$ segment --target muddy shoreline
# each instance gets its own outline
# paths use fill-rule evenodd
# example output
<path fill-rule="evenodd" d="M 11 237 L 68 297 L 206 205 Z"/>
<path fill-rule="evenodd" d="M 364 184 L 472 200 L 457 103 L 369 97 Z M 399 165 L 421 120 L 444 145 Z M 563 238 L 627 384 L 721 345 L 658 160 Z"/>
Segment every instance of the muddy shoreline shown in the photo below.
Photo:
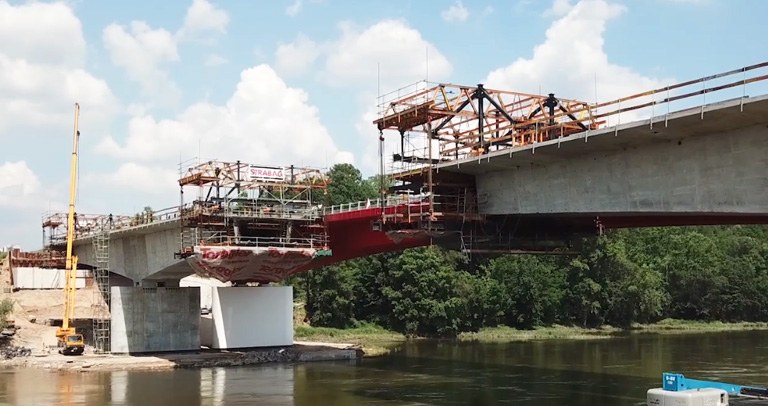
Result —
<path fill-rule="evenodd" d="M 37 354 L 0 361 L 0 368 L 32 368 L 67 371 L 152 371 L 188 368 L 228 367 L 274 363 L 295 363 L 325 361 L 351 361 L 360 359 L 364 354 L 360 348 L 354 346 L 323 343 L 310 343 L 304 342 L 284 347 L 259 348 L 224 351 L 211 350 L 177 353 L 166 353 L 131 355 L 111 354 L 105 355 L 87 353 L 81 356 L 65 356 L 58 354 Z"/>

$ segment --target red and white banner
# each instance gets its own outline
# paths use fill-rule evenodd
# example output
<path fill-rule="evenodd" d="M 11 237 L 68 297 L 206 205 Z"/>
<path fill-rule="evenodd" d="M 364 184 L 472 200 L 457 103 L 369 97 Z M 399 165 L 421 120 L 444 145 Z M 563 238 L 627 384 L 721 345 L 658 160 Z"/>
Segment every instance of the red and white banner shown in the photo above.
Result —
<path fill-rule="evenodd" d="M 271 282 L 278 282 L 288 277 L 301 267 L 309 263 L 315 256 L 317 250 L 311 249 L 279 248 L 258 248 L 227 246 L 218 247 L 201 247 L 197 246 L 193 256 L 188 257 L 187 261 L 196 273 L 205 277 L 212 277 L 224 282 L 237 280 L 242 281 Z"/>
<path fill-rule="evenodd" d="M 266 167 L 250 165 L 247 170 L 245 176 L 247 181 L 285 181 L 285 173 L 284 168 L 270 167 Z"/>

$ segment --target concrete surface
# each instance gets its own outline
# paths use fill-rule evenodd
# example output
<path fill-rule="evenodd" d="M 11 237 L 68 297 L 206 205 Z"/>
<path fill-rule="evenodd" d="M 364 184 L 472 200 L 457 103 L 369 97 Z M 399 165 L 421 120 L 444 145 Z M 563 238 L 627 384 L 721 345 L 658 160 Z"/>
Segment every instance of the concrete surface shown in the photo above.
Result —
<path fill-rule="evenodd" d="M 480 212 L 487 214 L 514 214 L 561 213 L 565 214 L 602 213 L 716 213 L 737 214 L 768 213 L 768 96 L 745 99 L 743 110 L 739 100 L 719 103 L 699 108 L 609 128 L 574 135 L 527 146 L 492 152 L 484 156 L 439 165 L 439 170 L 476 174 Z"/>
<path fill-rule="evenodd" d="M 198 288 L 152 288 L 130 287 L 112 287 L 111 352 L 116 353 L 134 353 L 200 350 L 200 311 L 199 307 L 200 299 Z"/>
<path fill-rule="evenodd" d="M 139 228 L 120 230 L 110 234 L 109 255 L 110 259 L 109 263 L 110 271 L 131 279 L 136 283 L 153 276 L 155 280 L 177 280 L 194 273 L 190 267 L 183 261 L 174 257 L 174 253 L 179 250 L 180 222 L 176 220 L 147 225 Z M 91 238 L 82 238 L 75 241 L 74 250 L 81 264 L 95 265 L 94 250 Z M 166 275 L 153 275 L 165 269 L 171 271 Z"/>
<path fill-rule="evenodd" d="M 12 269 L 13 281 L 13 289 L 63 289 L 66 282 L 64 269 L 47 269 L 35 267 L 15 267 Z M 84 269 L 78 269 L 75 283 L 76 289 L 84 288 L 86 284 L 86 279 L 91 273 Z"/>
<path fill-rule="evenodd" d="M 213 321 L 213 328 L 211 348 L 222 349 L 279 346 L 289 345 L 293 343 L 293 299 L 292 286 L 260 286 L 258 287 L 213 287 L 213 305 L 211 313 Z"/>

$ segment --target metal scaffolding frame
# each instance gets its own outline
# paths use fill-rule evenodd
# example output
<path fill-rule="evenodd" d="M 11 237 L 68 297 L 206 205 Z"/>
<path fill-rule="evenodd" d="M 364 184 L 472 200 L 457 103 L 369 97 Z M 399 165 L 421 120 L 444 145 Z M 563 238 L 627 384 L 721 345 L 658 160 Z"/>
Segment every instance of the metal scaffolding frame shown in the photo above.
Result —
<path fill-rule="evenodd" d="M 239 162 L 208 161 L 194 166 L 182 172 L 179 180 L 182 227 L 178 256 L 184 257 L 192 254 L 195 245 L 209 245 L 274 246 L 304 248 L 328 248 L 327 236 L 322 221 L 322 203 L 328 183 L 327 177 L 318 169 L 293 166 L 279 167 L 260 166 Z M 197 187 L 197 195 L 192 201 L 186 201 L 185 187 Z"/>
<path fill-rule="evenodd" d="M 110 230 L 111 226 L 108 221 L 102 221 L 97 232 L 93 237 L 92 241 L 95 258 L 95 263 L 93 269 L 93 276 L 96 289 L 94 292 L 94 301 L 97 305 L 97 309 L 93 317 L 93 345 L 96 353 L 110 353 L 111 305 L 111 296 L 109 276 L 109 252 Z M 105 306 L 98 306 L 102 300 Z"/>
<path fill-rule="evenodd" d="M 672 105 L 700 109 L 703 118 L 707 102 L 712 103 L 710 93 L 731 89 L 731 93 L 737 93 L 740 86 L 742 104 L 747 97 L 746 85 L 768 79 L 768 61 L 600 103 L 593 103 L 556 97 L 553 93 L 539 95 L 490 89 L 481 84 L 470 86 L 422 81 L 380 96 L 378 100 L 379 117 L 373 121 L 379 131 L 381 179 L 389 178 L 392 192 L 419 196 L 427 200 L 427 210 L 419 206 L 418 228 L 433 232 L 451 230 L 460 234 L 462 245 L 473 245 L 479 240 L 496 241 L 495 245 L 532 245 L 518 241 L 520 230 L 526 228 L 535 235 L 546 219 L 513 219 L 507 215 L 497 220 L 497 232 L 484 232 L 483 222 L 487 220 L 477 212 L 478 198 L 473 179 L 461 178 L 458 173 L 435 170 L 439 166 L 454 161 L 478 159 L 493 151 L 509 150 L 510 154 L 528 145 L 559 139 L 581 133 L 585 133 L 611 125 L 616 126 L 629 116 L 631 120 L 648 119 L 650 127 L 666 124 Z M 384 141 L 386 131 L 399 134 L 400 150 L 392 154 L 390 173 L 385 173 Z M 561 220 L 562 235 L 588 226 Z M 397 221 L 412 216 L 386 217 L 383 213 L 381 223 L 389 223 L 392 229 Z"/>

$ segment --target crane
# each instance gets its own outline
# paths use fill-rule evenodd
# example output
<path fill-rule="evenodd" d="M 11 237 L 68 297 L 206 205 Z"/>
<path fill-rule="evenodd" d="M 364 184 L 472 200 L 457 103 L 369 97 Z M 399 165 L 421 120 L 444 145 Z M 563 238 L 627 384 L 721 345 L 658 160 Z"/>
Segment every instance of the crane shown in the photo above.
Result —
<path fill-rule="evenodd" d="M 78 334 L 74 326 L 70 326 L 70 320 L 74 317 L 77 267 L 78 257 L 72 254 L 75 229 L 75 202 L 77 183 L 79 128 L 79 116 L 80 108 L 79 104 L 75 103 L 73 142 L 73 148 L 71 158 L 71 172 L 69 194 L 69 202 L 67 222 L 65 278 L 65 299 L 64 314 L 61 327 L 57 329 L 56 334 L 58 341 L 59 353 L 66 355 L 79 355 L 83 353 L 85 345 L 82 334 Z"/>

